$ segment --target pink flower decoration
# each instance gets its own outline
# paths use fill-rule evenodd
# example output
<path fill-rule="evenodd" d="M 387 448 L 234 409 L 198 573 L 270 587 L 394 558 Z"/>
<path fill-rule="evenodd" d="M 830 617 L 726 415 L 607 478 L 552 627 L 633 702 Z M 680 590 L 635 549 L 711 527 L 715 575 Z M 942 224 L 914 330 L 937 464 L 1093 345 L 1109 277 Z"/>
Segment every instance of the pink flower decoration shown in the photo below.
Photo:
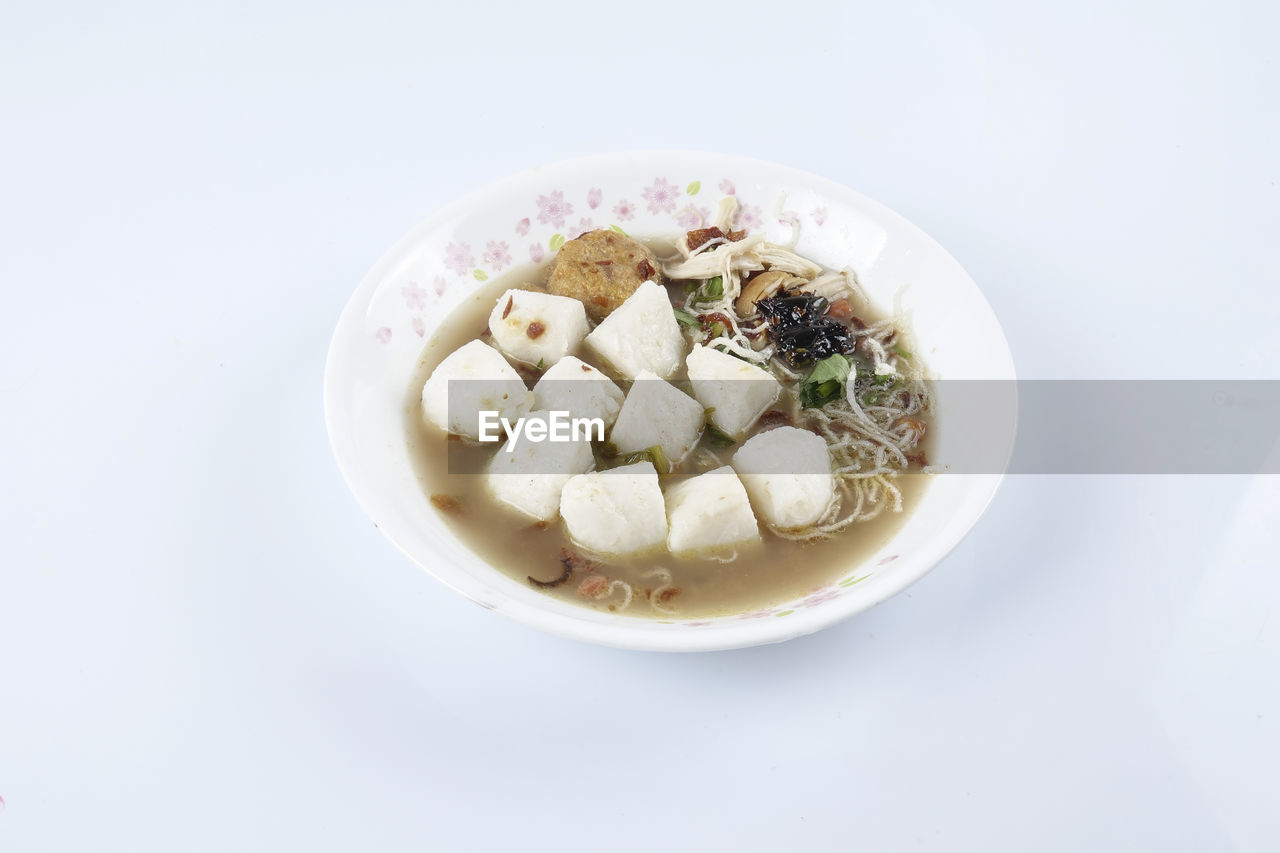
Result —
<path fill-rule="evenodd" d="M 416 335 L 421 338 L 425 336 L 425 325 L 423 319 L 420 317 L 414 317 L 411 322 L 411 326 Z"/>
<path fill-rule="evenodd" d="M 410 310 L 420 310 L 426 306 L 427 291 L 422 288 L 415 282 L 411 281 L 401 289 L 406 306 Z"/>
<path fill-rule="evenodd" d="M 687 627 L 701 627 L 713 624 L 711 621 L 695 621 L 693 622 L 688 622 L 682 623 Z"/>
<path fill-rule="evenodd" d="M 530 259 L 535 263 L 541 263 L 545 256 L 544 248 L 541 243 L 535 243 L 530 245 L 529 250 Z"/>
<path fill-rule="evenodd" d="M 539 207 L 538 220 L 545 224 L 550 223 L 557 229 L 562 227 L 568 215 L 573 213 L 573 205 L 564 200 L 562 191 L 556 190 L 545 196 L 540 194 L 537 198 L 537 203 Z"/>
<path fill-rule="evenodd" d="M 742 614 L 736 618 L 740 619 L 756 619 L 774 615 L 779 611 L 775 608 L 770 608 Z"/>
<path fill-rule="evenodd" d="M 530 228 L 530 221 L 527 217 L 522 219 L 516 224 L 515 229 L 516 234 L 520 236 L 525 236 L 528 232 Z"/>
<path fill-rule="evenodd" d="M 595 227 L 589 218 L 581 218 L 576 226 L 570 226 L 566 232 L 566 238 L 571 240 L 576 238 L 589 231 L 594 230 Z"/>
<path fill-rule="evenodd" d="M 898 559 L 898 555 L 890 555 L 878 561 L 877 565 L 885 565 Z"/>
<path fill-rule="evenodd" d="M 433 278 L 432 284 L 432 288 L 436 296 L 442 296 L 446 288 L 446 279 L 442 276 L 437 276 Z"/>
<path fill-rule="evenodd" d="M 490 266 L 495 272 L 500 270 L 511 263 L 508 244 L 504 241 L 489 241 L 482 256 L 482 261 Z"/>
<path fill-rule="evenodd" d="M 740 207 L 734 222 L 735 229 L 745 230 L 749 231 L 757 229 L 762 225 L 762 215 L 759 207 L 754 205 Z"/>
<path fill-rule="evenodd" d="M 628 221 L 634 218 L 635 213 L 635 209 L 631 203 L 624 199 L 619 201 L 613 208 L 614 216 L 620 221 Z"/>
<path fill-rule="evenodd" d="M 381 327 L 376 331 L 375 336 L 379 343 L 386 344 L 391 340 L 392 334 L 392 330 L 387 327 Z"/>
<path fill-rule="evenodd" d="M 735 194 L 736 190 L 734 185 L 729 179 L 723 179 L 719 185 L 719 189 L 722 194 L 731 196 Z"/>
<path fill-rule="evenodd" d="M 811 216 L 816 225 L 821 226 L 825 223 L 828 213 L 827 209 L 824 207 L 818 207 L 811 212 Z"/>
<path fill-rule="evenodd" d="M 445 266 L 459 275 L 465 275 L 474 265 L 475 261 L 468 243 L 456 243 L 450 242 L 446 247 Z"/>
<path fill-rule="evenodd" d="M 598 188 L 590 188 L 587 193 L 587 203 L 590 209 L 594 210 L 599 206 L 602 200 L 602 190 Z"/>
<path fill-rule="evenodd" d="M 816 592 L 807 597 L 797 604 L 798 607 L 813 607 L 839 597 L 841 591 L 836 588 L 828 588 L 828 589 Z"/>
<path fill-rule="evenodd" d="M 704 227 L 711 211 L 707 208 L 699 208 L 693 205 L 689 205 L 675 214 L 676 223 L 681 229 L 686 231 Z"/>
<path fill-rule="evenodd" d="M 674 185 L 670 184 L 665 178 L 656 178 L 653 184 L 642 191 L 642 195 L 648 203 L 648 209 L 651 214 L 674 211 L 677 200 L 680 196 L 680 189 Z"/>

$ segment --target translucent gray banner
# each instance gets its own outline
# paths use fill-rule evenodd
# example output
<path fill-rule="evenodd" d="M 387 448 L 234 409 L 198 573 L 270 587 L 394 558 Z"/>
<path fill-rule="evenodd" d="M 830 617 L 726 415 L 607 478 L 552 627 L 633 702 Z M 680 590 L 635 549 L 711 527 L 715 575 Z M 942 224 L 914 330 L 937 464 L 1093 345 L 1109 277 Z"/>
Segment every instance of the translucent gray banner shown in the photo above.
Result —
<path fill-rule="evenodd" d="M 581 441 L 588 435 L 597 468 L 621 463 L 651 437 L 673 457 L 730 460 L 734 451 L 757 430 L 789 425 L 823 435 L 829 442 L 849 439 L 884 444 L 891 460 L 897 451 L 910 458 L 911 467 L 949 474 L 1202 474 L 1233 475 L 1280 474 L 1280 380 L 1024 380 L 1020 381 L 946 380 L 927 384 L 928 409 L 916 413 L 920 400 L 898 395 L 919 394 L 919 387 L 889 382 L 861 390 L 852 406 L 845 389 L 820 409 L 800 407 L 793 392 L 802 382 L 786 387 L 756 380 L 718 380 L 717 407 L 703 405 L 710 392 L 687 383 L 644 380 L 633 384 L 543 379 L 532 391 L 508 380 L 500 387 L 487 380 L 453 380 L 448 383 L 449 418 L 456 432 L 470 433 L 449 443 L 450 473 L 484 473 L 478 462 L 481 453 L 504 454 L 517 419 L 533 412 L 563 411 L 559 433 Z M 557 433 L 555 424 L 518 434 L 515 449 L 525 448 L 525 459 L 514 468 L 522 475 L 580 473 L 583 454 L 529 450 L 541 432 Z M 716 427 L 717 421 L 741 423 L 742 409 L 765 412 L 756 426 L 734 435 Z M 572 422 L 599 417 L 603 425 Z M 622 434 L 627 446 L 619 448 L 614 440 Z M 795 474 L 809 470 L 798 461 Z M 480 423 L 480 410 L 493 411 Z M 478 442 L 481 432 L 495 441 Z"/>
<path fill-rule="evenodd" d="M 1280 473 L 1280 380 L 1187 381 L 1183 380 L 1043 381 L 1029 380 L 1016 383 L 1018 410 L 1017 438 L 1009 467 L 1009 473 L 1122 474 L 1204 474 L 1243 475 Z M 983 421 L 981 413 L 962 411 L 980 432 Z M 957 470 L 964 473 L 966 458 L 962 453 Z M 942 413 L 940 421 L 945 430 L 948 416 Z M 960 399 L 971 395 L 961 388 Z"/>

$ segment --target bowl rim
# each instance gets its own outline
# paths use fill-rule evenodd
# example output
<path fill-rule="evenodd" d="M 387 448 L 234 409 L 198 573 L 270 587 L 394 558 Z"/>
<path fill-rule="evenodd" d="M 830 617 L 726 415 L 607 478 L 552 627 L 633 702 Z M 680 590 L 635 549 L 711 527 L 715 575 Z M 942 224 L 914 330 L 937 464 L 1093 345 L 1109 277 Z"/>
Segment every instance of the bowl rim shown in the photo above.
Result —
<path fill-rule="evenodd" d="M 617 648 L 650 651 L 715 651 L 781 642 L 821 630 L 877 606 L 917 582 L 945 559 L 972 531 L 991 504 L 1005 478 L 1012 455 L 1018 416 L 1015 384 L 1011 438 L 998 473 L 975 475 L 934 474 L 939 477 L 964 476 L 986 489 L 982 501 L 973 505 L 963 529 L 919 560 L 915 571 L 888 571 L 861 596 L 843 596 L 820 607 L 796 611 L 788 620 L 727 618 L 694 630 L 648 618 L 629 617 L 603 623 L 578 620 L 507 597 L 493 605 L 433 570 L 378 521 L 375 513 L 374 488 L 360 476 L 359 465 L 351 450 L 354 443 L 342 432 L 348 420 L 338 398 L 342 377 L 340 365 L 381 282 L 407 252 L 417 246 L 423 237 L 465 212 L 481 208 L 493 197 L 503 196 L 525 182 L 562 170 L 603 169 L 644 158 L 705 158 L 735 169 L 763 169 L 834 198 L 844 197 L 879 220 L 893 222 L 942 254 L 965 278 L 993 320 L 1009 381 L 1016 379 L 1016 370 L 1005 332 L 985 295 L 961 264 L 924 230 L 878 201 L 833 180 L 781 163 L 721 152 L 678 149 L 640 149 L 564 159 L 512 173 L 466 193 L 422 219 L 392 245 L 365 274 L 343 307 L 329 344 L 324 366 L 323 399 L 327 435 L 338 469 L 365 516 L 415 565 L 449 588 L 489 610 L 495 610 L 523 624 L 559 636 Z"/>

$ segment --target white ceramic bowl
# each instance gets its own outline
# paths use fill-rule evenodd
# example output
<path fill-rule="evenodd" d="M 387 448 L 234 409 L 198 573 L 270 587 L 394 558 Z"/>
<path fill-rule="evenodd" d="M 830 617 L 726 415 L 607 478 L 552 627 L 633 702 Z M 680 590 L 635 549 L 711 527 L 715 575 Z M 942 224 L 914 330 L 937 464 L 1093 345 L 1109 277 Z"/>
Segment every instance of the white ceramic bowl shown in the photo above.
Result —
<path fill-rule="evenodd" d="M 743 208 L 739 224 L 785 241 L 793 219 L 800 221 L 799 252 L 831 267 L 852 266 L 874 301 L 888 307 L 897 295 L 913 317 L 913 329 L 931 372 L 937 379 L 1014 379 L 1007 342 L 989 305 L 960 265 L 922 231 L 883 206 L 841 185 L 791 168 L 745 158 L 694 152 L 630 152 L 557 163 L 503 180 L 440 211 L 407 234 L 368 272 L 345 308 L 332 339 L 325 376 L 325 407 L 330 441 L 344 477 L 370 519 L 415 563 L 475 603 L 555 634 L 619 647 L 677 651 L 714 650 L 781 641 L 833 625 L 894 595 L 935 567 L 975 524 L 994 495 L 1003 473 L 936 476 L 897 535 L 878 552 L 852 566 L 811 595 L 759 611 L 721 618 L 670 622 L 600 612 L 556 600 L 502 574 L 467 549 L 430 506 L 409 464 L 403 418 L 407 389 L 415 363 L 439 324 L 476 284 L 518 263 L 548 259 L 564 240 L 590 228 L 616 225 L 637 236 L 672 235 L 710 217 L 723 194 L 736 194 Z M 934 460 L 944 462 L 962 436 L 948 434 L 945 393 L 936 407 L 939 430 Z M 1007 432 L 1004 460 L 1012 446 L 1014 411 L 1001 421 Z"/>

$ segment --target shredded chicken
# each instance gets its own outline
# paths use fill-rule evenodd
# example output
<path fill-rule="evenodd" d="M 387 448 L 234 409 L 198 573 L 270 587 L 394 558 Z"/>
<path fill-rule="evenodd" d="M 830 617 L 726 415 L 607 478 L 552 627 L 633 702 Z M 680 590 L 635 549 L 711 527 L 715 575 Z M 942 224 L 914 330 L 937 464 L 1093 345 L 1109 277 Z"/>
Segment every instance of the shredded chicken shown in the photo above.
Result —
<path fill-rule="evenodd" d="M 723 197 L 718 204 L 716 213 L 712 221 L 713 225 L 727 231 L 732 229 L 739 210 L 739 204 L 736 196 L 731 195 Z"/>
<path fill-rule="evenodd" d="M 815 278 L 822 272 L 821 267 L 784 247 L 766 242 L 762 234 L 747 236 L 735 242 L 719 244 L 710 249 L 695 253 L 673 263 L 663 263 L 663 271 L 668 277 L 675 280 L 704 279 L 721 276 L 725 293 L 732 301 L 740 293 L 742 277 L 746 274 L 767 269 L 789 273 L 807 281 Z"/>
<path fill-rule="evenodd" d="M 851 270 L 847 269 L 839 271 L 827 273 L 813 279 L 799 289 L 806 292 L 825 297 L 831 302 L 842 298 L 848 299 L 852 298 L 865 305 L 867 301 Z"/>
<path fill-rule="evenodd" d="M 822 271 L 821 266 L 797 254 L 789 248 L 768 243 L 762 243 L 758 248 L 755 254 L 755 259 L 764 267 L 789 273 L 807 279 L 812 279 L 818 276 Z"/>

